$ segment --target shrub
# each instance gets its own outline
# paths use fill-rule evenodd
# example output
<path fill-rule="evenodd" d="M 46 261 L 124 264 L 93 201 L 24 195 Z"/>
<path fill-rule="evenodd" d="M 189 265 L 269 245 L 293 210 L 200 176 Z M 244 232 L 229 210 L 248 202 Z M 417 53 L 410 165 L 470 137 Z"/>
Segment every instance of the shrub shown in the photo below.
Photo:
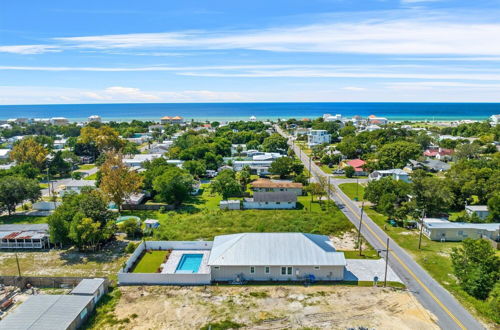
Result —
<path fill-rule="evenodd" d="M 133 253 L 137 247 L 139 245 L 133 242 L 128 242 L 130 243 L 126 246 L 125 251 L 125 253 Z"/>
<path fill-rule="evenodd" d="M 348 178 L 352 178 L 354 176 L 355 172 L 354 168 L 352 166 L 348 166 L 344 168 L 345 174 L 346 177 Z"/>

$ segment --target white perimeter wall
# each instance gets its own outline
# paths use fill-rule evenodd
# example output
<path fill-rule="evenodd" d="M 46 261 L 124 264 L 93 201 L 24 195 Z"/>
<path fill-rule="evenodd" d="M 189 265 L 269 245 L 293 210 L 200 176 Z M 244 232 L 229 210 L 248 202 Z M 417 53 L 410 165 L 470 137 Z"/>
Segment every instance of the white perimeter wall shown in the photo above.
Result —
<path fill-rule="evenodd" d="M 158 285 L 202 285 L 211 283 L 211 274 L 172 274 L 150 273 L 125 273 L 122 268 L 118 274 L 118 281 L 119 285 L 141 285 L 145 284 Z M 145 249 L 160 250 L 208 250 L 212 248 L 213 242 L 211 241 L 147 241 L 141 243 L 126 262 L 126 268 L 130 270 L 133 265 Z"/>

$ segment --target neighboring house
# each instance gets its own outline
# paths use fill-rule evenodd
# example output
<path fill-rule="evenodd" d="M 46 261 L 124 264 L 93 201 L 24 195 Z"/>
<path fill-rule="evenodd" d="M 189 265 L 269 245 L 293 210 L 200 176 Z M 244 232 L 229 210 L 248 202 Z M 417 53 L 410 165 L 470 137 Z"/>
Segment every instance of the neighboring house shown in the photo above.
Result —
<path fill-rule="evenodd" d="M 257 161 L 252 160 L 248 161 L 234 161 L 233 164 L 233 170 L 236 171 L 241 171 L 245 166 L 249 166 L 252 171 L 252 173 L 254 173 L 258 175 L 266 175 L 270 174 L 269 169 L 271 165 L 272 161 L 265 160 L 261 161 Z"/>
<path fill-rule="evenodd" d="M 484 220 L 485 219 L 488 217 L 489 213 L 488 206 L 486 205 L 466 205 L 465 208 L 466 212 L 470 215 L 474 214 L 478 216 L 479 218 Z"/>
<path fill-rule="evenodd" d="M 51 124 L 58 126 L 62 126 L 67 125 L 69 124 L 69 120 L 67 118 L 63 117 L 54 117 L 50 119 Z"/>
<path fill-rule="evenodd" d="M 380 126 L 373 124 L 369 125 L 365 128 L 365 132 L 366 131 L 370 132 L 382 129 Z"/>
<path fill-rule="evenodd" d="M 60 195 L 63 195 L 67 193 L 72 192 L 80 193 L 83 187 L 94 187 L 95 189 L 95 180 L 70 180 L 61 186 L 57 188 L 60 189 Z"/>
<path fill-rule="evenodd" d="M 427 157 L 439 159 L 437 160 L 451 160 L 453 155 L 454 151 L 455 150 L 451 149 L 438 148 L 437 150 L 435 149 L 428 149 L 424 151 L 423 155 Z"/>
<path fill-rule="evenodd" d="M 443 162 L 439 160 L 433 159 L 428 159 L 424 161 L 422 161 L 410 160 L 403 170 L 411 172 L 418 169 L 422 169 L 426 171 L 435 172 L 440 172 L 449 170 L 452 166 L 447 163 Z"/>
<path fill-rule="evenodd" d="M 151 148 L 147 149 L 147 152 L 150 154 L 162 154 L 166 152 L 172 146 L 173 142 L 174 141 L 164 141 L 161 143 L 156 143 L 151 146 Z"/>
<path fill-rule="evenodd" d="M 10 151 L 12 150 L 9 149 L 0 149 L 0 159 L 5 160 L 5 159 L 9 159 L 10 155 Z"/>
<path fill-rule="evenodd" d="M 323 119 L 325 122 L 338 121 L 342 121 L 342 115 L 340 114 L 333 115 L 329 114 L 325 114 L 323 115 Z"/>
<path fill-rule="evenodd" d="M 124 158 L 123 161 L 124 164 L 130 167 L 142 167 L 142 164 L 147 161 L 151 161 L 157 158 L 163 157 L 162 156 L 162 154 L 137 154 L 130 158 Z"/>
<path fill-rule="evenodd" d="M 303 186 L 302 183 L 297 183 L 289 181 L 275 180 L 263 179 L 259 179 L 250 183 L 252 191 L 257 192 L 291 192 L 298 196 L 302 195 Z"/>
<path fill-rule="evenodd" d="M 368 174 L 363 167 L 366 163 L 366 162 L 360 159 L 352 159 L 354 160 L 350 160 L 345 163 L 344 167 L 349 166 L 353 167 L 355 171 L 355 175 L 357 176 L 361 176 L 368 175 Z"/>
<path fill-rule="evenodd" d="M 307 135 L 308 141 L 308 146 L 310 147 L 326 143 L 330 143 L 331 139 L 331 135 L 325 130 L 310 130 Z"/>
<path fill-rule="evenodd" d="M 297 195 L 293 192 L 284 191 L 280 192 L 254 192 L 252 198 L 245 198 L 243 202 L 243 207 L 246 209 L 292 209 L 296 208 L 297 199 Z"/>
<path fill-rule="evenodd" d="M 239 233 L 241 234 L 223 235 L 215 237 L 208 261 L 212 274 L 213 281 L 241 281 L 245 280 L 258 281 L 303 281 L 313 276 L 316 280 L 333 281 L 343 280 L 346 261 L 342 252 L 337 252 L 328 236 L 299 233 Z"/>
<path fill-rule="evenodd" d="M 62 138 L 64 139 L 59 139 L 54 141 L 53 146 L 53 148 L 58 150 L 63 149 L 65 148 L 67 141 L 67 139 Z"/>
<path fill-rule="evenodd" d="M 161 118 L 160 121 L 162 125 L 167 124 L 179 124 L 183 123 L 183 118 L 179 116 L 172 117 L 168 116 L 165 116 Z"/>
<path fill-rule="evenodd" d="M 284 157 L 285 156 L 279 153 L 258 153 L 260 154 L 255 154 L 252 156 L 252 160 L 255 161 L 268 161 L 268 160 L 272 161 L 282 157 Z"/>
<path fill-rule="evenodd" d="M 9 224 L 5 225 L 0 225 L 0 248 L 5 249 L 39 249 L 48 247 L 49 241 L 48 224 Z"/>
<path fill-rule="evenodd" d="M 486 237 L 496 241 L 500 240 L 500 223 L 475 223 L 453 222 L 442 219 L 426 219 L 423 220 L 423 233 L 430 239 L 436 241 L 461 241 L 467 238 L 477 239 L 479 238 Z"/>
<path fill-rule="evenodd" d="M 241 208 L 241 201 L 239 200 L 221 200 L 219 204 L 219 208 L 225 210 L 240 210 Z"/>
<path fill-rule="evenodd" d="M 88 122 L 101 122 L 101 117 L 98 115 L 92 115 L 88 117 Z"/>
<path fill-rule="evenodd" d="M 63 330 L 72 330 L 80 328 L 91 314 L 97 302 L 107 290 L 107 282 L 103 279 L 84 279 L 74 289 L 70 294 L 64 295 L 41 294 L 29 296 L 20 306 L 6 316 L 0 323 L 0 329 L 40 329 Z"/>
<path fill-rule="evenodd" d="M 495 126 L 499 124 L 500 122 L 500 114 L 495 114 L 497 115 L 492 115 L 490 118 L 491 125 Z"/>
<path fill-rule="evenodd" d="M 408 173 L 401 169 L 392 169 L 388 170 L 377 170 L 370 173 L 368 177 L 369 181 L 377 181 L 385 177 L 391 177 L 395 180 L 401 180 L 406 182 L 410 182 L 411 181 L 410 177 Z"/>
<path fill-rule="evenodd" d="M 374 115 L 370 115 L 368 118 L 368 124 L 379 125 L 384 125 L 388 123 L 388 119 L 384 117 L 378 117 Z"/>

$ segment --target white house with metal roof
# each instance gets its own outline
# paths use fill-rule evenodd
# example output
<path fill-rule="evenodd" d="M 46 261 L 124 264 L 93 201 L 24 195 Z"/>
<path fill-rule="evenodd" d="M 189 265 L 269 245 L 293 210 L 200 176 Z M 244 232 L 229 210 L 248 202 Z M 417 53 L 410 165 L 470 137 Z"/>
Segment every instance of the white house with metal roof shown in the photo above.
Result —
<path fill-rule="evenodd" d="M 479 218 L 484 220 L 484 219 L 488 217 L 489 213 L 488 206 L 486 205 L 466 205 L 465 208 L 466 212 L 470 215 L 474 214 L 478 216 Z"/>
<path fill-rule="evenodd" d="M 429 239 L 437 241 L 461 241 L 467 238 L 476 239 L 486 237 L 496 241 L 500 240 L 500 223 L 477 223 L 451 222 L 445 219 L 427 218 L 423 220 L 423 232 Z"/>
<path fill-rule="evenodd" d="M 208 264 L 211 268 L 213 281 L 231 281 L 235 280 L 270 281 L 304 280 L 312 275 L 318 280 L 343 280 L 346 261 L 342 252 L 337 252 L 329 238 L 323 235 L 299 233 L 241 233 L 236 234 L 216 236 L 208 260 Z"/>

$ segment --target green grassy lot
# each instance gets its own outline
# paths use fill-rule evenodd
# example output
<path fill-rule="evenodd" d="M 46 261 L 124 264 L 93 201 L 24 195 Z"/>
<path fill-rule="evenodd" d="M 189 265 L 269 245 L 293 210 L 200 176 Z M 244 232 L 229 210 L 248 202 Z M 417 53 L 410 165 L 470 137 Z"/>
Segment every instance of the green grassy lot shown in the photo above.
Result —
<path fill-rule="evenodd" d="M 97 178 L 97 173 L 93 173 L 95 174 L 92 174 L 84 178 L 84 180 L 96 180 Z"/>
<path fill-rule="evenodd" d="M 94 164 L 81 164 L 83 165 L 79 165 L 78 168 L 80 170 L 88 170 L 93 168 L 97 166 Z"/>
<path fill-rule="evenodd" d="M 344 252 L 344 255 L 346 259 L 380 259 L 380 257 L 376 251 L 372 249 L 365 249 L 366 244 L 363 244 L 363 248 L 362 253 L 363 254 L 359 255 L 359 251 L 348 251 L 338 250 L 338 252 Z"/>
<path fill-rule="evenodd" d="M 161 226 L 155 231 L 154 239 L 167 240 L 195 240 L 199 239 L 212 240 L 214 236 L 242 232 L 303 232 L 330 235 L 335 235 L 354 229 L 353 226 L 336 206 L 330 203 L 327 210 L 327 202 L 310 202 L 310 197 L 302 195 L 299 199 L 299 209 L 293 210 L 244 210 L 224 211 L 220 210 L 213 199 L 209 199 L 206 203 L 199 205 L 188 205 L 178 210 L 165 213 L 154 211 L 123 211 L 120 215 L 136 215 L 142 219 L 149 218 L 159 219 Z M 311 203 L 312 211 L 308 211 Z"/>
<path fill-rule="evenodd" d="M 45 189 L 49 187 L 50 186 L 46 183 L 39 183 L 39 187 L 42 189 Z"/>
<path fill-rule="evenodd" d="M 323 170 L 322 171 L 328 174 L 332 174 L 333 170 L 335 170 L 335 168 L 331 168 L 327 165 L 324 164 L 319 167 Z"/>
<path fill-rule="evenodd" d="M 17 215 L 14 215 L 10 216 L 1 216 L 0 219 L 0 225 L 3 224 L 35 224 L 46 223 L 47 221 L 47 217 L 37 217 L 31 216 Z"/>
<path fill-rule="evenodd" d="M 145 253 L 141 259 L 133 269 L 133 273 L 156 273 L 161 264 L 165 261 L 166 258 L 169 253 L 168 251 L 151 251 Z"/>
<path fill-rule="evenodd" d="M 370 217 L 375 222 L 393 239 L 402 247 L 436 280 L 448 290 L 465 306 L 470 310 L 474 311 L 487 321 L 500 322 L 488 302 L 476 299 L 467 294 L 458 284 L 454 275 L 451 260 L 449 255 L 452 248 L 461 246 L 461 242 L 440 242 L 432 241 L 423 235 L 422 240 L 422 248 L 418 250 L 419 230 L 410 230 L 400 227 L 392 227 L 387 222 L 387 217 L 377 212 L 371 208 L 366 208 L 365 211 Z"/>
<path fill-rule="evenodd" d="M 357 197 L 358 200 L 362 200 L 364 195 L 364 191 L 365 187 L 360 184 L 354 183 L 341 183 L 343 184 L 339 184 L 339 186 L 344 193 L 351 199 L 355 199 Z"/>

